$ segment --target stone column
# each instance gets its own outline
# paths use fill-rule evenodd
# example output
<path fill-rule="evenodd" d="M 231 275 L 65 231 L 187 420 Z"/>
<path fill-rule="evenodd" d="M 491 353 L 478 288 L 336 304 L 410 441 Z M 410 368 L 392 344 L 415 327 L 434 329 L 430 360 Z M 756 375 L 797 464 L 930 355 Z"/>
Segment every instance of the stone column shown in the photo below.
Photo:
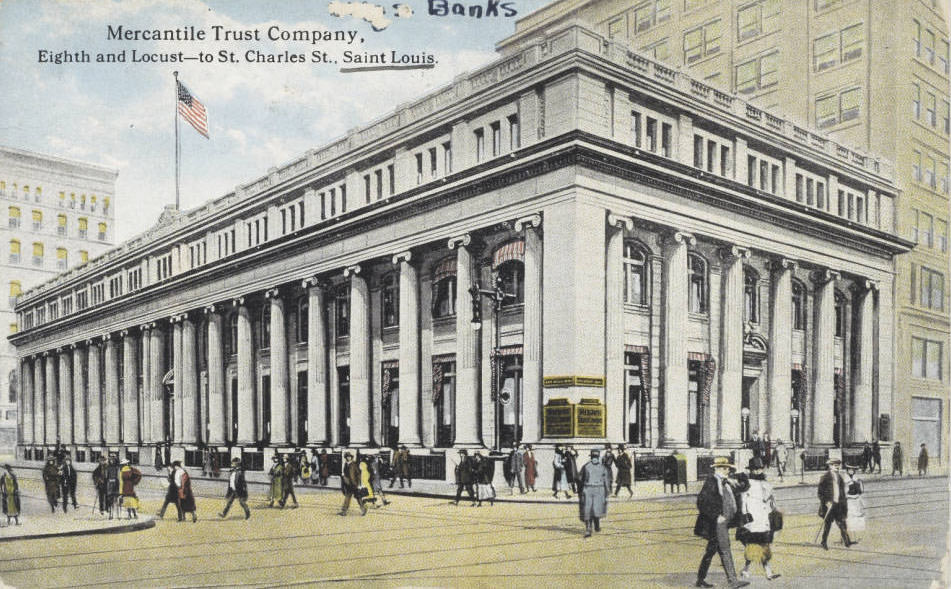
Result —
<path fill-rule="evenodd" d="M 34 360 L 32 358 L 21 358 L 20 365 L 21 394 L 19 398 L 19 414 L 22 417 L 21 442 L 26 445 L 32 445 L 36 439 L 35 436 L 34 420 L 36 413 L 34 406 Z"/>
<path fill-rule="evenodd" d="M 123 343 L 123 379 L 124 383 L 121 408 L 122 412 L 122 441 L 128 445 L 137 445 L 139 440 L 138 375 L 137 357 L 138 339 L 135 334 L 125 329 L 122 333 Z"/>
<path fill-rule="evenodd" d="M 394 255 L 392 262 L 399 266 L 399 416 L 399 442 L 408 446 L 417 446 L 421 444 L 419 407 L 421 394 L 420 367 L 420 298 L 418 272 L 411 262 L 411 252 L 407 251 Z"/>
<path fill-rule="evenodd" d="M 148 404 L 151 422 L 151 437 L 154 443 L 165 443 L 165 416 L 163 403 L 165 392 L 165 387 L 163 380 L 166 372 L 165 343 L 165 331 L 160 324 L 152 323 L 150 333 L 150 373 L 149 377 L 151 393 Z"/>
<path fill-rule="evenodd" d="M 327 421 L 328 386 L 327 359 L 327 328 L 324 310 L 327 285 L 315 277 L 304 281 L 302 285 L 308 292 L 308 348 L 307 352 L 308 368 L 308 391 L 307 440 L 309 444 L 323 444 L 328 442 Z"/>
<path fill-rule="evenodd" d="M 103 402 L 103 415 L 104 441 L 108 444 L 119 444 L 119 398 L 118 351 L 115 339 L 111 335 L 103 336 L 105 344 L 105 392 Z"/>
<path fill-rule="evenodd" d="M 184 377 L 182 352 L 183 348 L 182 342 L 183 328 L 182 324 L 183 316 L 174 316 L 170 320 L 172 335 L 172 357 L 171 362 L 173 378 L 173 391 L 172 408 L 170 412 L 172 423 L 170 428 L 173 441 L 178 444 L 182 443 L 183 410 L 183 401 Z"/>
<path fill-rule="evenodd" d="M 796 262 L 785 258 L 773 260 L 771 264 L 772 276 L 771 303 L 769 335 L 768 378 L 769 406 L 769 432 L 772 440 L 780 439 L 787 443 L 791 440 L 790 421 L 792 388 L 791 377 L 792 355 L 792 276 Z"/>
<path fill-rule="evenodd" d="M 835 302 L 834 298 L 835 282 L 839 277 L 838 272 L 827 270 L 815 272 L 814 279 L 816 283 L 814 334 L 815 339 L 814 356 L 815 376 L 814 374 L 812 415 L 813 421 L 813 444 L 831 446 L 834 441 L 833 435 L 835 402 L 834 373 Z"/>
<path fill-rule="evenodd" d="M 140 427 L 139 427 L 142 445 L 153 443 L 151 421 L 151 399 L 153 395 L 152 368 L 152 354 L 151 347 L 152 343 L 151 330 L 151 323 L 140 326 L 141 341 L 142 383 L 142 389 L 138 397 Z"/>
<path fill-rule="evenodd" d="M 684 448 L 688 446 L 687 435 L 688 375 L 686 343 L 688 324 L 688 246 L 697 244 L 693 235 L 677 230 L 666 238 L 665 253 L 664 291 L 666 295 L 664 312 L 663 351 L 664 426 L 661 445 L 670 448 Z"/>
<path fill-rule="evenodd" d="M 877 283 L 867 280 L 864 285 L 864 292 L 860 293 L 861 298 L 858 307 L 858 368 L 855 380 L 853 398 L 853 431 L 852 442 L 872 441 L 875 437 L 873 414 L 873 364 L 875 356 L 874 343 L 874 307 L 875 291 L 878 287 Z"/>
<path fill-rule="evenodd" d="M 64 445 L 72 444 L 73 440 L 72 431 L 73 426 L 72 417 L 72 404 L 73 390 L 71 358 L 72 354 L 69 347 L 62 347 L 58 353 L 59 369 L 58 373 L 59 383 L 59 397 L 58 401 L 59 419 L 58 429 L 59 439 Z"/>
<path fill-rule="evenodd" d="M 88 387 L 83 369 L 86 358 L 85 352 L 80 344 L 71 345 L 72 353 L 73 381 L 73 417 L 72 430 L 74 443 L 78 445 L 86 444 L 86 402 L 86 392 Z"/>
<path fill-rule="evenodd" d="M 472 238 L 467 234 L 449 240 L 448 247 L 457 251 L 456 299 L 455 303 L 456 319 L 456 404 L 455 411 L 456 431 L 455 442 L 456 446 L 469 446 L 473 447 L 481 445 L 479 433 L 480 395 L 478 384 L 479 363 L 478 358 L 478 331 L 474 330 L 472 324 L 472 306 L 469 299 L 469 290 L 472 285 L 473 264 L 469 246 Z"/>
<path fill-rule="evenodd" d="M 208 349 L 208 445 L 219 445 L 224 444 L 227 437 L 226 425 L 230 422 L 225 417 L 225 409 L 226 383 L 225 378 L 222 339 L 223 319 L 215 305 L 208 305 L 204 310 L 207 319 L 208 333 L 207 341 Z"/>
<path fill-rule="evenodd" d="M 238 393 L 237 415 L 238 423 L 238 444 L 247 445 L 253 444 L 255 440 L 254 400 L 255 394 L 253 344 L 251 330 L 251 317 L 243 297 L 232 301 L 238 312 L 237 329 L 237 371 Z"/>
<path fill-rule="evenodd" d="M 744 260 L 749 259 L 751 252 L 747 249 L 735 246 L 731 246 L 720 251 L 723 262 L 723 282 L 721 304 L 722 312 L 720 358 L 720 374 L 719 415 L 720 427 L 717 445 L 724 447 L 742 447 L 741 426 L 743 355 L 744 271 Z"/>
<path fill-rule="evenodd" d="M 278 289 L 270 289 L 265 294 L 270 306 L 270 349 L 269 353 L 270 367 L 270 399 L 271 425 L 270 440 L 272 445 L 283 445 L 288 443 L 288 424 L 289 420 L 288 401 L 288 362 L 285 311 L 284 302 Z"/>
<path fill-rule="evenodd" d="M 542 266 L 543 246 L 541 236 L 542 217 L 538 213 L 516 221 L 514 225 L 516 232 L 524 233 L 525 244 L 524 255 L 523 355 L 523 397 L 522 401 L 523 421 L 522 443 L 537 443 L 541 438 L 542 394 L 542 307 Z"/>
<path fill-rule="evenodd" d="M 176 413 L 182 417 L 181 440 L 187 444 L 197 443 L 200 439 L 197 428 L 197 422 L 199 391 L 197 364 L 197 354 L 196 327 L 195 322 L 190 315 L 186 314 L 183 318 L 181 326 L 182 335 L 181 350 L 182 368 L 181 411 Z"/>
<path fill-rule="evenodd" d="M 87 427 L 87 438 L 89 443 L 94 445 L 102 443 L 103 439 L 102 422 L 102 388 L 101 359 L 102 349 L 100 344 L 93 339 L 86 340 L 87 350 L 88 382 L 87 403 L 88 422 Z"/>
<path fill-rule="evenodd" d="M 895 390 L 893 361 L 894 357 L 894 321 L 893 306 L 895 283 L 889 278 L 885 278 L 879 285 L 875 314 L 877 321 L 876 341 L 877 345 L 877 367 L 875 397 L 877 404 L 876 414 L 889 415 L 891 431 L 878 433 L 880 438 L 885 437 L 881 434 L 890 434 L 886 437 L 891 441 L 895 440 L 895 429 L 896 417 L 893 412 Z"/>
<path fill-rule="evenodd" d="M 46 393 L 45 403 L 46 411 L 46 444 L 54 444 L 59 441 L 58 428 L 58 381 L 56 375 L 56 366 L 58 362 L 55 352 L 45 352 L 44 357 Z"/>
<path fill-rule="evenodd" d="M 48 408 L 45 401 L 47 392 L 46 385 L 44 359 L 44 355 L 37 355 L 34 360 L 34 386 L 36 414 L 34 419 L 36 428 L 35 433 L 36 443 L 41 444 L 48 443 L 46 436 L 46 426 L 48 419 L 47 414 Z"/>
<path fill-rule="evenodd" d="M 350 445 L 355 446 L 364 446 L 370 444 L 370 332 L 369 327 L 370 315 L 370 298 L 366 280 L 360 274 L 361 269 L 359 265 L 349 266 L 343 274 L 350 279 L 350 308 L 351 312 L 349 338 L 350 370 Z"/>
<path fill-rule="evenodd" d="M 635 228 L 631 219 L 608 213 L 607 220 L 606 279 L 605 352 L 605 370 L 606 380 L 605 397 L 607 426 L 606 437 L 608 441 L 616 443 L 625 441 L 627 408 L 625 403 L 624 344 L 624 270 L 623 265 L 625 229 L 630 232 Z"/>

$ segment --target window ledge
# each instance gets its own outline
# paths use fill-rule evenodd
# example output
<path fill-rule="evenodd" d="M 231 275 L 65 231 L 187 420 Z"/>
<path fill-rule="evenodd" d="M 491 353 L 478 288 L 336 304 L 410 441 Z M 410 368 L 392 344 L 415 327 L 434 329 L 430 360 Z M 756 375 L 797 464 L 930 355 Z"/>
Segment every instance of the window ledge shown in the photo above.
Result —
<path fill-rule="evenodd" d="M 630 303 L 624 302 L 624 308 L 625 312 L 641 315 L 650 315 L 651 310 L 651 306 L 648 304 L 644 304 Z"/>
<path fill-rule="evenodd" d="M 699 312 L 688 311 L 688 320 L 691 320 L 705 322 L 709 322 L 709 311 Z"/>

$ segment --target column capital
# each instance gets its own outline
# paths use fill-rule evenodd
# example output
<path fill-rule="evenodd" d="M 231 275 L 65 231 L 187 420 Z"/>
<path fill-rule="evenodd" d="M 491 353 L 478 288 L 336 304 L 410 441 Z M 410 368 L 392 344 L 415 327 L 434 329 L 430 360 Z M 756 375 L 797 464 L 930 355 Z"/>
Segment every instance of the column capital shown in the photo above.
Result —
<path fill-rule="evenodd" d="M 607 215 L 607 225 L 612 228 L 617 228 L 622 230 L 633 231 L 634 227 L 634 223 L 632 218 L 615 214 L 609 212 Z"/>
<path fill-rule="evenodd" d="M 144 333 L 148 333 L 152 328 L 154 324 L 155 323 L 144 323 L 138 327 L 141 332 Z"/>
<path fill-rule="evenodd" d="M 394 265 L 398 265 L 403 262 L 409 263 L 412 258 L 412 252 L 409 250 L 407 250 L 393 255 L 392 262 Z"/>
<path fill-rule="evenodd" d="M 457 247 L 468 247 L 471 243 L 471 235 L 467 233 L 460 236 L 450 238 L 448 241 L 448 248 L 451 250 Z"/>
<path fill-rule="evenodd" d="M 129 329 L 124 329 L 119 332 L 119 337 L 124 339 L 125 338 L 129 335 Z"/>
<path fill-rule="evenodd" d="M 880 289 L 880 285 L 879 281 L 874 280 L 870 279 L 866 279 L 860 283 L 864 288 L 864 290 L 869 291 L 877 291 Z"/>
<path fill-rule="evenodd" d="M 316 288 L 324 290 L 328 289 L 330 285 L 327 281 L 315 276 L 308 278 L 304 279 L 301 284 L 302 288 Z"/>
<path fill-rule="evenodd" d="M 542 223 L 542 217 L 540 213 L 536 213 L 531 215 L 517 219 L 514 223 L 514 231 L 520 233 L 528 228 L 526 227 L 540 228 Z"/>
<path fill-rule="evenodd" d="M 751 249 L 736 245 L 728 245 L 720 248 L 719 253 L 720 256 L 725 262 L 733 259 L 749 259 L 751 256 Z"/>
<path fill-rule="evenodd" d="M 101 336 L 101 339 L 104 343 L 110 341 L 112 338 L 112 334 L 110 333 L 108 333 Z"/>
<path fill-rule="evenodd" d="M 666 236 L 668 243 L 677 244 L 684 243 L 689 246 L 696 246 L 696 239 L 694 235 L 680 230 L 675 230 Z"/>
<path fill-rule="evenodd" d="M 275 288 L 267 289 L 264 294 L 265 294 L 265 298 L 269 300 L 274 299 L 280 299 L 280 289 L 276 287 Z"/>
<path fill-rule="evenodd" d="M 67 348 L 71 350 L 75 350 L 79 348 L 81 344 L 77 343 L 73 342 L 75 343 L 68 344 Z"/>
<path fill-rule="evenodd" d="M 359 264 L 357 264 L 346 267 L 343 272 L 344 277 L 348 278 L 352 275 L 359 275 L 362 269 Z"/>
<path fill-rule="evenodd" d="M 211 304 L 203 307 L 202 312 L 205 315 L 212 315 L 217 313 L 220 309 L 221 304 Z"/>
<path fill-rule="evenodd" d="M 824 284 L 829 282 L 833 282 L 841 278 L 841 274 L 837 271 L 829 269 L 818 269 L 813 272 L 811 277 L 814 282 L 818 284 Z"/>
<path fill-rule="evenodd" d="M 92 346 L 96 345 L 96 342 L 94 338 L 89 338 L 91 339 L 86 339 L 85 342 L 87 346 Z"/>
<path fill-rule="evenodd" d="M 779 257 L 769 260 L 769 269 L 776 271 L 793 270 L 799 265 L 799 261 L 784 257 Z"/>
<path fill-rule="evenodd" d="M 237 297 L 233 299 L 232 300 L 232 306 L 235 307 L 240 307 L 244 305 L 244 297 Z"/>

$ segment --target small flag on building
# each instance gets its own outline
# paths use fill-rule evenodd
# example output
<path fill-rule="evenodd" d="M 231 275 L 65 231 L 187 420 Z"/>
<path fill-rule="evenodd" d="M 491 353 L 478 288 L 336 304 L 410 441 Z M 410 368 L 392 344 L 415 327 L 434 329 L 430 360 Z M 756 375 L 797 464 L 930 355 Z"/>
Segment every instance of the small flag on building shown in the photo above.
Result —
<path fill-rule="evenodd" d="M 184 119 L 190 123 L 193 128 L 207 139 L 209 136 L 208 129 L 207 114 L 204 106 L 181 82 L 176 79 L 177 87 L 177 106 L 178 112 Z"/>

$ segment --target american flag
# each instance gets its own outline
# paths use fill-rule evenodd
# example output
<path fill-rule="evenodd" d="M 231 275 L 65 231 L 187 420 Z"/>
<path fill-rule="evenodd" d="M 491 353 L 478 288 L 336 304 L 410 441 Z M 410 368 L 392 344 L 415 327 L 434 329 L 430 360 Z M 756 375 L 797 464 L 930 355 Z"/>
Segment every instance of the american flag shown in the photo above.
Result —
<path fill-rule="evenodd" d="M 177 103 L 178 112 L 183 118 L 189 122 L 194 129 L 206 138 L 209 138 L 207 118 L 205 107 L 182 83 L 177 81 L 178 105 Z"/>

